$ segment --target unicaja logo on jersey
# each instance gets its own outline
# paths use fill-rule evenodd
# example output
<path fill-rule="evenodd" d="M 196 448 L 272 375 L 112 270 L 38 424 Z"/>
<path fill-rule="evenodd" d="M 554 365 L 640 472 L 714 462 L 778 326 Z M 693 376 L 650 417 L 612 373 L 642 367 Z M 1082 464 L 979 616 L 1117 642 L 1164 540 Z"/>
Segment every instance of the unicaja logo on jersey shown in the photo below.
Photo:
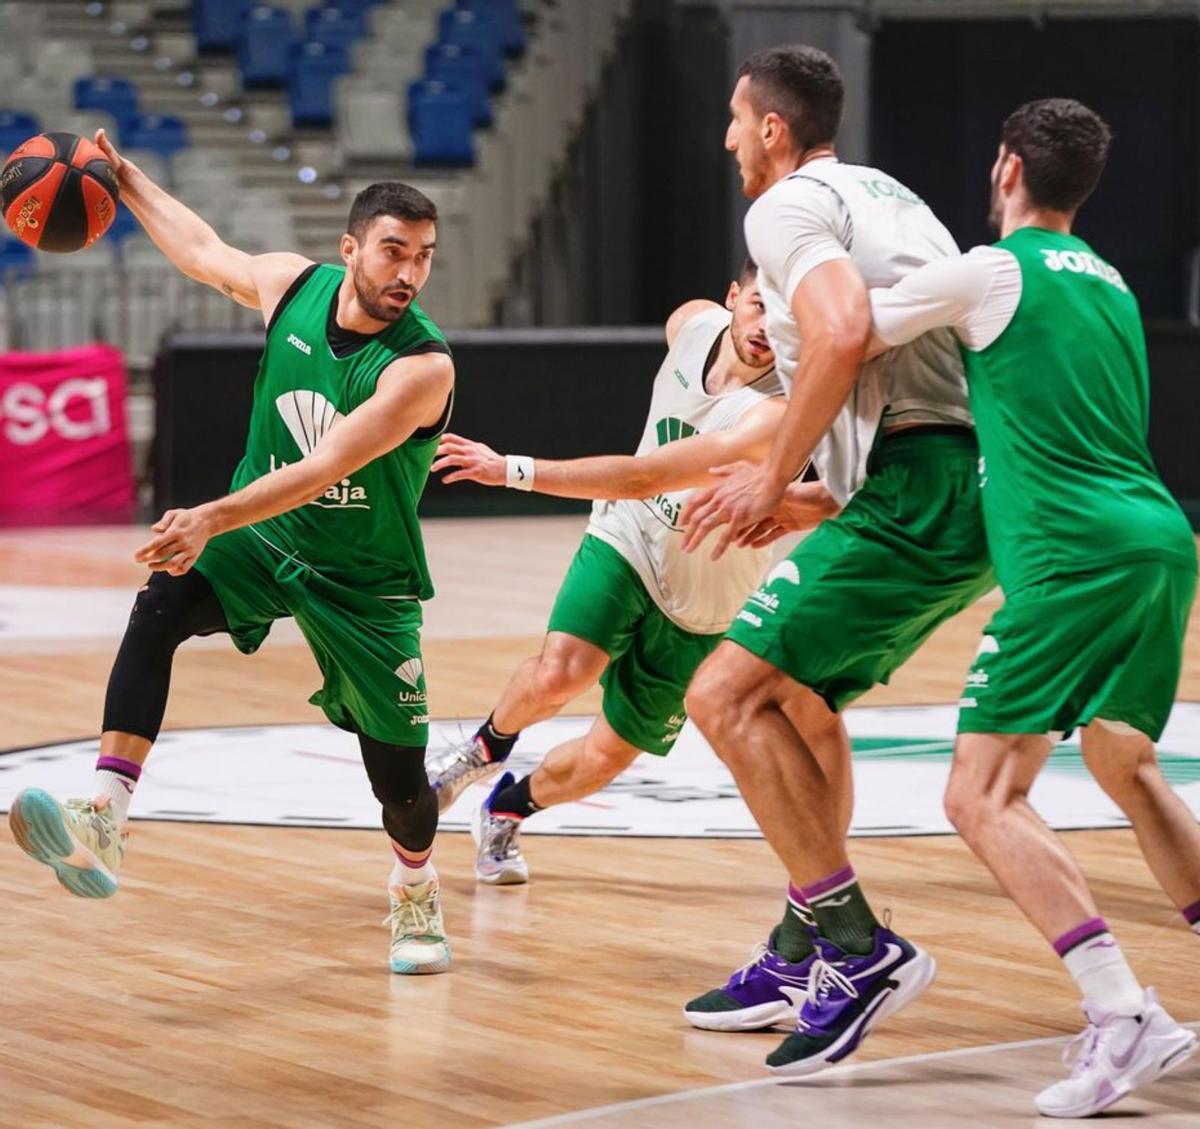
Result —
<path fill-rule="evenodd" d="M 423 664 L 421 658 L 413 658 L 404 661 L 396 670 L 397 676 L 408 685 L 418 689 L 423 672 Z"/>
<path fill-rule="evenodd" d="M 402 705 L 424 704 L 426 700 L 426 693 L 420 689 L 420 683 L 423 673 L 423 664 L 421 658 L 413 658 L 404 661 L 396 670 L 397 677 L 412 690 L 402 690 L 398 696 L 398 702 Z"/>
<path fill-rule="evenodd" d="M 766 613 L 773 613 L 779 609 L 780 597 L 768 590 L 779 581 L 796 586 L 800 585 L 800 577 L 798 566 L 792 560 L 785 560 L 780 562 L 768 573 L 762 585 L 750 596 L 749 601 Z M 761 622 L 754 625 L 760 626 Z"/>
<path fill-rule="evenodd" d="M 275 405 L 303 458 L 311 454 L 325 434 L 345 418 L 322 393 L 311 390 L 299 389 L 276 397 Z M 328 509 L 370 509 L 366 488 L 352 485 L 351 479 L 346 478 L 329 487 L 322 496 L 309 504 Z M 289 464 L 271 454 L 268 468 L 273 471 Z"/>

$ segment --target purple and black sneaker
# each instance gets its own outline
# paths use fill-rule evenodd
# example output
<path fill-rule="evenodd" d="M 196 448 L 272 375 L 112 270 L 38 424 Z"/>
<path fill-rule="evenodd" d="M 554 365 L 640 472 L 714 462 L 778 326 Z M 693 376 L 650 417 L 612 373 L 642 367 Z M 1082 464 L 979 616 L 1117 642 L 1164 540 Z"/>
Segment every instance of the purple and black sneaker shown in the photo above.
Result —
<path fill-rule="evenodd" d="M 714 989 L 691 1001 L 684 1008 L 684 1017 L 693 1026 L 704 1030 L 747 1031 L 768 1028 L 779 1023 L 796 1021 L 800 1005 L 806 997 L 809 966 L 819 957 L 816 952 L 798 963 L 787 962 L 772 946 L 777 930 L 773 930 L 768 942 L 756 946 L 748 963 L 733 973 L 724 987 Z"/>
<path fill-rule="evenodd" d="M 863 955 L 845 953 L 822 938 L 818 943 L 821 957 L 812 961 L 808 969 L 809 986 L 795 1029 L 765 1061 L 772 1073 L 793 1076 L 815 1073 L 853 1054 L 875 1024 L 891 1015 L 921 994 L 933 982 L 937 966 L 931 955 L 882 926 L 876 931 L 874 951 Z"/>

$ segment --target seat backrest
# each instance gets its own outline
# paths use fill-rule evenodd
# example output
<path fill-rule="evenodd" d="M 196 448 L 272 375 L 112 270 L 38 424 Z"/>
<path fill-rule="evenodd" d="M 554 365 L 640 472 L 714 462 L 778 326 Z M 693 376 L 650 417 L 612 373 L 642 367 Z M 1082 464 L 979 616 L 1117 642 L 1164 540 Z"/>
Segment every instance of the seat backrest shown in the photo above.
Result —
<path fill-rule="evenodd" d="M 412 137 L 415 164 L 422 165 L 469 166 L 475 161 L 472 133 L 471 105 L 467 95 L 447 84 L 436 80 L 422 80 L 409 87 L 408 107 L 409 125 Z"/>

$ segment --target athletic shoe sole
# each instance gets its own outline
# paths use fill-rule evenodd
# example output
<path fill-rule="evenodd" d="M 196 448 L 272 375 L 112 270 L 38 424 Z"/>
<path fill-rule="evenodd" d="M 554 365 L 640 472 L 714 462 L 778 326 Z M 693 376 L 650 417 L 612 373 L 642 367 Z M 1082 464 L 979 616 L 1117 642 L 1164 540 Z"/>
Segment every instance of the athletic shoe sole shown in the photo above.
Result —
<path fill-rule="evenodd" d="M 781 1001 L 721 1012 L 708 1012 L 683 1010 L 683 1017 L 693 1027 L 704 1030 L 738 1032 L 762 1030 L 781 1024 L 795 1025 L 798 1017 L 798 1009 Z"/>
<path fill-rule="evenodd" d="M 476 867 L 477 881 L 484 884 L 496 886 L 507 885 L 528 884 L 529 879 L 528 867 L 523 866 L 519 868 L 508 868 L 495 873 L 487 873 Z"/>
<path fill-rule="evenodd" d="M 392 959 L 389 963 L 392 973 L 403 975 L 416 975 L 441 973 L 447 971 L 451 962 L 451 955 L 448 945 L 445 957 L 434 961 L 422 962 L 415 962 Z"/>
<path fill-rule="evenodd" d="M 793 1077 L 814 1074 L 852 1054 L 877 1024 L 897 1012 L 924 992 L 936 977 L 937 964 L 927 952 L 915 946 L 915 956 L 890 975 L 897 985 L 880 993 L 866 1010 L 829 1046 L 816 1055 L 781 1066 L 767 1066 L 772 1074 Z"/>
<path fill-rule="evenodd" d="M 9 824 L 15 841 L 28 856 L 52 868 L 60 884 L 72 894 L 80 897 L 103 898 L 114 896 L 118 888 L 117 879 L 93 853 L 76 839 L 63 819 L 58 804 L 49 793 L 37 788 L 30 788 L 20 793 L 14 801 L 9 814 Z"/>
<path fill-rule="evenodd" d="M 1151 1083 L 1191 1058 L 1200 1047 L 1200 1042 L 1192 1032 L 1181 1029 L 1181 1036 L 1158 1048 L 1148 1061 L 1127 1080 L 1120 1089 L 1115 1089 L 1101 1101 L 1086 1103 L 1071 1107 L 1045 1108 L 1035 1101 L 1035 1106 L 1043 1116 L 1058 1118 L 1083 1118 L 1090 1117 L 1109 1108 L 1135 1091 Z"/>

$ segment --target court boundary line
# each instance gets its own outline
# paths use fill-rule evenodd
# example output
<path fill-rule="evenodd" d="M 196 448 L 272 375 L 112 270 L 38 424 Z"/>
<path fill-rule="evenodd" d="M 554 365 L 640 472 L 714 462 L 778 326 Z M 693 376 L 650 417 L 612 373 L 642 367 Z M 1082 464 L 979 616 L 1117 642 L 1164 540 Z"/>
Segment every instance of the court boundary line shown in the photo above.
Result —
<path fill-rule="evenodd" d="M 707 1096 L 775 1086 L 802 1086 L 808 1080 L 838 1078 L 857 1073 L 918 1063 L 968 1057 L 999 1051 L 1023 1050 L 1031 1047 L 1061 1045 L 1073 1040 L 1076 1035 L 1064 1035 L 1005 1043 L 994 1043 L 842 1065 L 805 1077 L 768 1076 L 744 1081 L 686 1089 L 670 1093 L 603 1105 L 538 1119 L 504 1124 L 500 1129 L 553 1129 L 622 1112 L 639 1110 Z M 1200 1028 L 1200 1021 L 1190 1021 L 1180 1025 L 1193 1030 Z"/>

